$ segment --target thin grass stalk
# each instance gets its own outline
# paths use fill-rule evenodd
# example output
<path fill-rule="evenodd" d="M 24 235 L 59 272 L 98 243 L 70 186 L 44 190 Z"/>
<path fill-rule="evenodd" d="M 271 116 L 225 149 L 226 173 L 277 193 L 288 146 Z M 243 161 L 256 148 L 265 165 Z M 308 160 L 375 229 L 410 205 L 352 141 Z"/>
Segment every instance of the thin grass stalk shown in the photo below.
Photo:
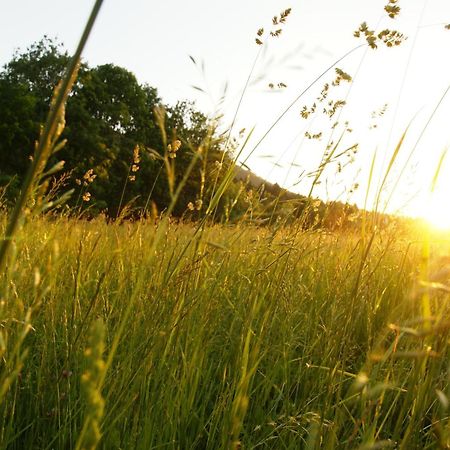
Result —
<path fill-rule="evenodd" d="M 138 296 L 146 275 L 146 272 L 143 270 L 139 272 L 139 276 L 128 302 L 127 306 L 115 333 L 108 355 L 105 366 L 105 370 L 101 378 L 99 385 L 101 388 L 105 380 L 106 374 L 112 363 L 126 325 Z M 177 201 L 179 196 L 191 173 L 194 168 L 197 161 L 201 154 L 201 152 L 197 151 L 194 156 L 174 194 L 171 202 L 164 218 L 160 224 L 152 243 L 147 264 L 151 263 L 155 256 L 155 251 L 160 240 L 163 236 L 168 225 L 168 221 Z"/>
<path fill-rule="evenodd" d="M 256 143 L 244 162 L 245 163 L 254 152 L 267 137 L 270 133 L 283 118 L 307 92 L 335 66 L 345 59 L 351 54 L 357 50 L 367 45 L 366 44 L 362 44 L 353 48 L 347 52 L 341 57 L 335 61 L 329 66 L 321 73 L 304 89 L 298 94 L 295 98 L 281 113 L 270 126 L 260 139 Z"/>
<path fill-rule="evenodd" d="M 386 204 L 389 204 L 403 175 L 406 170 L 409 163 L 418 146 L 424 135 L 429 125 L 433 119 L 445 98 L 450 90 L 450 83 L 439 99 L 435 107 L 429 117 L 426 123 L 422 129 L 414 145 L 397 178 L 394 183 L 392 190 L 387 200 Z"/>
<path fill-rule="evenodd" d="M 422 257 L 420 269 L 421 282 L 424 284 L 421 302 L 422 312 L 422 317 L 424 321 L 424 326 L 426 330 L 429 330 L 431 326 L 431 318 L 432 314 L 431 310 L 430 299 L 429 264 L 431 252 L 430 248 L 431 244 L 431 240 L 430 225 L 427 225 L 426 227 L 422 250 Z M 444 160 L 446 155 L 447 149 L 445 149 L 442 153 L 435 171 L 431 184 L 429 193 L 432 198 L 442 166 Z"/>
<path fill-rule="evenodd" d="M 363 245 L 365 244 L 366 237 L 367 233 L 367 207 L 369 195 L 372 184 L 375 165 L 377 152 L 377 149 L 375 149 L 370 168 L 365 195 L 364 204 L 362 213 L 361 228 L 361 233 Z"/>
<path fill-rule="evenodd" d="M 35 156 L 31 165 L 25 177 L 22 187 L 20 195 L 16 203 L 5 232 L 5 236 L 0 246 L 0 273 L 3 272 L 6 261 L 7 253 L 12 239 L 16 232 L 22 218 L 24 208 L 29 198 L 33 184 L 39 175 L 40 168 L 45 167 L 49 155 L 48 152 L 51 139 L 55 134 L 57 129 L 60 117 L 69 94 L 75 81 L 81 56 L 104 0 L 97 0 L 93 8 L 75 53 L 71 59 L 66 72 L 48 115 L 43 131 L 40 137 Z"/>

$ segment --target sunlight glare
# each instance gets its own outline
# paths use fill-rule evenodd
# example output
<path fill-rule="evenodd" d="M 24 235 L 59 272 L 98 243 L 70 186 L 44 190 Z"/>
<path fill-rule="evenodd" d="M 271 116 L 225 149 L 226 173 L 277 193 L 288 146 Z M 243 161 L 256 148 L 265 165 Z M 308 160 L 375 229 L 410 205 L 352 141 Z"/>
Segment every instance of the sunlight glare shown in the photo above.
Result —
<path fill-rule="evenodd" d="M 445 183 L 441 183 L 438 189 L 435 190 L 431 195 L 426 205 L 424 205 L 423 218 L 434 228 L 441 230 L 450 230 L 450 204 L 449 200 L 450 192 L 450 179 Z"/>

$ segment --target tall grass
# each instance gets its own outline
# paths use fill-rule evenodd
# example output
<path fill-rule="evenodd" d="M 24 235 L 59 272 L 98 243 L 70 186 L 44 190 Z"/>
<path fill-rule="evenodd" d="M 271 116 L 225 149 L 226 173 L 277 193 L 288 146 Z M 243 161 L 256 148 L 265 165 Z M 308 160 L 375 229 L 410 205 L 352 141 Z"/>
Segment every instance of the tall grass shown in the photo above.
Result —
<path fill-rule="evenodd" d="M 101 390 L 105 405 L 101 424 L 103 448 L 278 448 L 353 448 L 388 440 L 409 449 L 436 445 L 436 430 L 445 423 L 436 389 L 444 395 L 447 382 L 446 306 L 441 295 L 433 298 L 440 310 L 428 330 L 420 321 L 420 300 L 412 294 L 412 282 L 421 257 L 420 245 L 411 245 L 410 235 L 398 236 L 386 231 L 376 236 L 362 270 L 360 263 L 360 237 L 356 234 L 332 234 L 319 231 L 294 234 L 290 228 L 273 231 L 245 226 L 209 226 L 200 237 L 190 225 L 170 224 L 156 247 L 157 226 L 144 223 L 109 225 L 99 220 L 90 222 L 42 218 L 26 226 L 17 263 L 21 269 L 13 273 L 10 280 L 16 291 L 16 308 L 26 308 L 40 297 L 40 309 L 35 312 L 27 344 L 29 352 L 17 381 L 2 400 L 2 441 L 5 448 L 71 448 L 76 442 L 86 412 L 81 380 L 90 364 L 83 351 L 93 346 L 90 329 L 99 318 L 105 325 L 106 354 L 111 348 L 132 296 L 136 297 Z M 185 252 L 184 248 L 192 239 L 199 240 Z M 29 276 L 39 270 L 39 281 Z M 148 265 L 149 251 L 155 256 Z"/>
<path fill-rule="evenodd" d="M 63 121 L 63 109 L 82 49 L 81 43 L 63 84 L 58 90 L 31 169 L 14 212 L 0 215 L 0 231 L 4 237 L 0 253 L 1 285 L 0 449 L 56 448 L 221 449 L 258 448 L 291 449 L 378 448 L 449 448 L 448 352 L 448 316 L 449 240 L 434 241 L 425 231 L 393 222 L 385 228 L 377 227 L 376 213 L 364 212 L 361 230 L 303 230 L 302 217 L 292 226 L 278 223 L 264 229 L 249 224 L 215 225 L 208 222 L 232 178 L 233 168 L 215 186 L 203 220 L 194 224 L 171 221 L 170 212 L 203 149 L 199 148 L 179 185 L 170 184 L 172 203 L 162 220 L 106 223 L 101 217 L 91 221 L 36 214 L 27 223 L 23 219 L 28 202 L 39 189 L 48 155 L 55 150 Z M 402 144 L 402 136 L 379 187 L 375 208 Z M 163 163 L 170 181 L 173 167 L 166 153 Z M 320 166 L 308 197 L 325 168 Z M 325 165 L 333 157 L 336 147 L 323 159 Z M 159 120 L 163 126 L 164 114 L 160 111 Z"/>

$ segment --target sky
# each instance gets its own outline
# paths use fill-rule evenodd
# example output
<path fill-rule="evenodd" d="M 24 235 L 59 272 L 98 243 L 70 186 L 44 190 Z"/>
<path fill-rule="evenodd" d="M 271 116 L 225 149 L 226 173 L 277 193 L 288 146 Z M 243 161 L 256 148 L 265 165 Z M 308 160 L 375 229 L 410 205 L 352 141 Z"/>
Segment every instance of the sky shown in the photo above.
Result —
<path fill-rule="evenodd" d="M 395 162 L 384 185 L 380 204 L 389 211 L 412 215 L 426 214 L 437 222 L 450 225 L 450 209 L 441 208 L 450 193 L 450 154 L 444 159 L 434 193 L 430 196 L 430 184 L 443 151 L 450 145 L 450 93 L 442 97 L 450 84 L 450 31 L 443 27 L 450 22 L 450 0 L 400 0 L 401 13 L 395 20 L 389 19 L 383 9 L 388 0 L 239 0 L 217 1 L 197 0 L 185 1 L 105 0 L 98 19 L 84 54 L 84 59 L 92 66 L 107 63 L 117 64 L 133 72 L 140 82 L 156 87 L 164 101 L 171 104 L 186 99 L 194 101 L 201 110 L 209 114 L 221 114 L 224 127 L 229 127 L 236 113 L 233 135 L 245 128 L 245 134 L 253 130 L 249 142 L 239 158 L 255 173 L 297 192 L 309 193 L 316 169 L 328 144 L 343 135 L 335 154 L 358 143 L 358 152 L 351 158 L 343 155 L 340 161 L 327 166 L 312 193 L 324 199 L 336 199 L 364 205 L 371 207 L 397 144 L 406 130 L 406 135 Z M 17 0 L 13 2 L 0 0 L 0 66 L 8 62 L 16 49 L 23 50 L 46 34 L 59 39 L 69 52 L 73 52 L 94 2 L 90 0 Z M 335 78 L 334 67 L 338 67 L 353 76 L 353 83 L 330 88 L 329 98 L 346 100 L 347 105 L 330 120 L 319 112 L 305 120 L 300 115 L 303 106 L 311 107 L 325 84 Z M 361 42 L 352 33 L 364 21 L 376 32 L 388 27 L 404 33 L 408 38 L 400 47 L 371 50 L 366 46 L 355 49 Z M 255 41 L 257 29 L 264 27 L 266 36 L 271 29 L 272 17 L 288 8 L 292 9 L 279 37 L 264 39 L 264 45 L 258 46 Z M 333 67 L 296 101 L 301 92 L 329 67 Z M 309 140 L 306 134 L 322 134 L 320 139 Z M 369 172 L 374 160 L 372 182 L 368 188 Z M 352 49 L 356 50 L 334 66 L 335 62 Z M 347 121 L 352 132 L 343 132 Z M 374 112 L 384 110 L 384 114 L 372 117 Z M 338 120 L 336 129 L 330 128 Z"/>

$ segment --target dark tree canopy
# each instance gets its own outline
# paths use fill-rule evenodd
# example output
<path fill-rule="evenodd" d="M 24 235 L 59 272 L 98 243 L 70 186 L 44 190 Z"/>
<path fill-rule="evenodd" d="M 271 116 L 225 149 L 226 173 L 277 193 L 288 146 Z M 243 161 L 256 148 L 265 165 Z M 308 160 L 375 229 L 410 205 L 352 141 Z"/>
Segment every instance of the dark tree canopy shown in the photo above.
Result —
<path fill-rule="evenodd" d="M 65 161 L 64 189 L 74 188 L 75 192 L 68 204 L 76 210 L 88 209 L 90 215 L 102 212 L 114 218 L 128 205 L 132 215 L 154 210 L 161 211 L 167 208 L 171 202 L 171 191 L 182 179 L 199 147 L 203 150 L 183 188 L 173 213 L 178 216 L 199 217 L 210 199 L 214 186 L 218 186 L 232 163 L 232 156 L 224 148 L 224 141 L 217 133 L 215 124 L 190 102 L 180 101 L 174 106 L 164 105 L 155 88 L 138 82 L 134 74 L 123 68 L 112 64 L 90 67 L 84 62 L 80 65 L 78 77 L 66 106 L 66 124 L 63 134 L 68 143 L 48 162 Z M 70 58 L 61 45 L 45 37 L 22 53 L 16 53 L 0 72 L 0 188 L 8 184 L 7 197 L 13 202 L 19 191 L 22 179 L 30 163 L 41 126 L 46 117 L 54 89 L 63 74 Z M 331 227 L 338 223 L 346 224 L 355 209 L 338 202 L 329 208 L 322 203 L 312 208 L 310 199 L 291 193 L 254 176 L 240 176 L 236 167 L 234 177 L 221 197 L 215 218 L 219 220 L 246 216 L 252 219 L 258 217 L 265 223 L 278 216 L 302 218 L 307 228 L 324 225 Z M 170 145 L 180 149 L 173 152 L 170 166 L 173 170 L 171 184 L 164 158 Z M 164 120 L 156 116 L 155 111 L 163 111 Z"/>
<path fill-rule="evenodd" d="M 91 68 L 82 62 L 76 84 L 68 100 L 66 110 L 66 125 L 63 136 L 68 143 L 52 160 L 65 160 L 65 168 L 70 174 L 68 184 L 77 190 L 71 201 L 73 205 L 88 207 L 93 211 L 104 211 L 110 215 L 116 215 L 119 208 L 134 198 L 133 206 L 138 209 L 152 201 L 161 211 L 171 202 L 162 161 L 154 157 L 155 153 L 163 155 L 165 151 L 160 128 L 154 114 L 155 106 L 161 106 L 166 110 L 165 131 L 169 140 L 182 142 L 175 163 L 176 182 L 180 180 L 193 156 L 192 150 L 208 139 L 212 144 L 192 172 L 179 200 L 175 214 L 184 214 L 187 204 L 207 194 L 219 161 L 229 164 L 232 160 L 224 151 L 220 139 L 210 139 L 211 121 L 190 102 L 179 102 L 174 106 L 163 105 L 156 89 L 140 83 L 132 73 L 111 63 Z M 33 153 L 34 145 L 46 116 L 54 88 L 63 74 L 70 57 L 60 45 L 45 37 L 39 42 L 34 44 L 24 53 L 16 53 L 0 73 L 0 186 L 14 178 L 14 186 L 9 189 L 11 199 L 16 193 Z M 139 146 L 139 164 L 134 164 L 134 149 Z M 89 170 L 91 175 L 83 178 Z"/>

